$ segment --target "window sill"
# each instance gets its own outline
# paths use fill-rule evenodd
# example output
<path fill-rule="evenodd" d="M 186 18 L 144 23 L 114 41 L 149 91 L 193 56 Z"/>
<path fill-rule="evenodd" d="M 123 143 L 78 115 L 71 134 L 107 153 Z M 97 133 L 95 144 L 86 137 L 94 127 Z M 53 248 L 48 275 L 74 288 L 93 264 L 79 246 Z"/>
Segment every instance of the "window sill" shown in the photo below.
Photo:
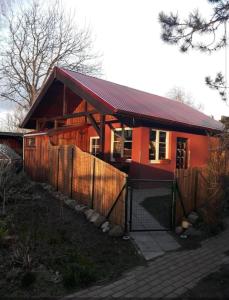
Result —
<path fill-rule="evenodd" d="M 150 164 L 170 164 L 171 162 L 171 160 L 169 159 L 165 159 L 163 160 L 150 160 Z"/>
<path fill-rule="evenodd" d="M 117 159 L 111 158 L 110 161 L 116 163 L 129 163 L 133 160 L 131 159 Z"/>

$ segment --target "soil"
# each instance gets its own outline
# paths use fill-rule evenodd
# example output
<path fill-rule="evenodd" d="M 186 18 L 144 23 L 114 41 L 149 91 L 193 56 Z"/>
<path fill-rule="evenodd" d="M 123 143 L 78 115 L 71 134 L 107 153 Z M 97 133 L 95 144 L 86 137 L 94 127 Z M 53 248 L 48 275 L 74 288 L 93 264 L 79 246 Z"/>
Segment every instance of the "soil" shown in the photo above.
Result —
<path fill-rule="evenodd" d="M 44 297 L 56 297 L 65 295 L 95 283 L 99 284 L 115 279 L 125 271 L 133 267 L 144 263 L 143 259 L 138 255 L 136 250 L 130 240 L 124 240 L 110 237 L 88 222 L 82 213 L 78 213 L 66 207 L 61 208 L 58 201 L 46 190 L 39 184 L 30 182 L 23 175 L 21 181 L 14 186 L 8 196 L 7 211 L 6 216 L 0 216 L 0 297 L 31 297 L 35 296 Z"/>
<path fill-rule="evenodd" d="M 220 270 L 209 275 L 203 279 L 191 290 L 187 292 L 180 297 L 178 298 L 183 299 L 228 299 L 229 297 L 229 264 L 225 264 L 221 266 Z"/>

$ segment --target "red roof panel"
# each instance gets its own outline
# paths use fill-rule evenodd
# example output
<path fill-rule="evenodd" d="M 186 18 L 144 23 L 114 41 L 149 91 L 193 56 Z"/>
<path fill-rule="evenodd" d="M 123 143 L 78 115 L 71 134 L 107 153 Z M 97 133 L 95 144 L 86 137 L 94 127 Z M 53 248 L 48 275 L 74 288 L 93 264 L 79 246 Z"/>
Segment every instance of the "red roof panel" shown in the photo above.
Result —
<path fill-rule="evenodd" d="M 143 116 L 158 119 L 195 126 L 208 129 L 218 130 L 222 130 L 223 124 L 215 120 L 193 108 L 185 104 L 170 99 L 145 92 L 121 85 L 97 78 L 64 69 L 57 68 L 57 71 L 65 74 L 82 86 L 90 93 L 97 96 L 97 99 L 113 108 L 113 111 L 120 112 L 132 113 L 137 116 Z"/>

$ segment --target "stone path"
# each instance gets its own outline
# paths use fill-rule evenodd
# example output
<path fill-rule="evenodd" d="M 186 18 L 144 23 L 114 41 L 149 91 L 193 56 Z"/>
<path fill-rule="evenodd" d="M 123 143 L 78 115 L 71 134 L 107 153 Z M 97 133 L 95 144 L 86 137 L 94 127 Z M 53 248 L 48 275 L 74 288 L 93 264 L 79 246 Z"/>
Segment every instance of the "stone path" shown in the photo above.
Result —
<path fill-rule="evenodd" d="M 179 248 L 180 248 L 180 246 L 177 242 L 168 232 L 164 231 L 156 231 L 152 232 L 131 232 L 130 235 L 134 240 L 141 253 L 147 261 L 155 258 L 165 254 L 165 252 L 175 250 Z"/>
<path fill-rule="evenodd" d="M 144 232 L 131 232 L 130 236 L 131 235 L 140 251 L 146 260 L 152 259 L 162 255 L 167 251 L 178 249 L 180 246 L 175 240 L 168 232 L 164 231 L 146 231 Z M 133 189 L 133 214 L 132 221 L 134 229 L 152 229 L 152 228 L 161 230 L 165 229 L 141 204 L 145 199 L 151 197 L 162 196 L 171 194 L 171 190 L 167 188 L 156 188 L 152 189 Z"/>
<path fill-rule="evenodd" d="M 150 213 L 142 206 L 142 202 L 147 198 L 152 198 L 158 196 L 165 196 L 171 194 L 171 190 L 167 188 L 156 188 L 152 189 L 133 189 L 132 196 L 133 197 L 132 202 L 132 227 L 134 230 L 143 229 L 164 229 L 164 227 L 153 217 L 151 213 Z"/>
<path fill-rule="evenodd" d="M 217 236 L 203 242 L 202 247 L 194 250 L 167 252 L 164 256 L 156 258 L 152 261 L 148 262 L 147 266 L 140 266 L 127 273 L 120 279 L 112 283 L 102 286 L 95 286 L 64 298 L 66 299 L 93 298 L 121 297 L 158 298 L 160 297 L 165 298 L 175 298 L 192 288 L 203 278 L 209 274 L 217 270 L 222 263 L 229 263 L 229 257 L 224 253 L 229 250 L 229 229 L 228 229 Z"/>

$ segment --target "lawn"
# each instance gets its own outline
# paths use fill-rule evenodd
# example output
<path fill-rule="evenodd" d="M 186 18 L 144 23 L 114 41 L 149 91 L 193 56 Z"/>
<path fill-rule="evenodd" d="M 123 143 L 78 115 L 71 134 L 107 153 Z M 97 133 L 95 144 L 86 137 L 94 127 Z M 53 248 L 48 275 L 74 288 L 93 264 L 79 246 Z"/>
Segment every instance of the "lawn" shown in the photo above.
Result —
<path fill-rule="evenodd" d="M 113 238 L 103 233 L 93 225 L 88 222 L 82 213 L 77 213 L 64 206 L 62 214 L 60 204 L 51 194 L 40 185 L 29 181 L 24 175 L 19 175 L 20 179 L 11 190 L 6 208 L 6 215 L 0 217 L 0 297 L 28 297 L 37 296 L 41 297 L 62 296 L 95 283 L 103 283 L 114 279 L 121 275 L 124 271 L 143 263 L 131 242 L 117 238 Z"/>

